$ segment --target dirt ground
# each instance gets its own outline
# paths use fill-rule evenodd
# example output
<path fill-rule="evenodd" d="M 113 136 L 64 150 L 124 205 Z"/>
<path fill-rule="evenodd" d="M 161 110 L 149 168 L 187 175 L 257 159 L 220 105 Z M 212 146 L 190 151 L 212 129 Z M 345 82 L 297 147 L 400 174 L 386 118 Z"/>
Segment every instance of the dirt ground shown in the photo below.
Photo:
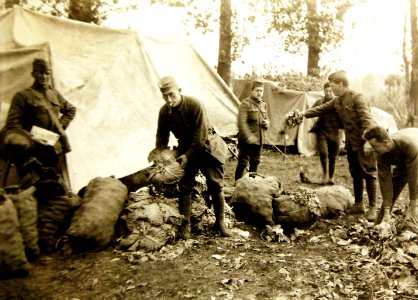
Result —
<path fill-rule="evenodd" d="M 171 259 L 159 259 L 158 255 L 152 255 L 146 260 L 129 260 L 111 245 L 105 250 L 67 257 L 57 254 L 42 257 L 34 263 L 31 275 L 27 277 L 0 281 L 0 299 L 188 299 L 418 299 L 417 272 L 413 254 L 405 254 L 403 262 L 380 259 L 385 252 L 381 249 L 397 248 L 372 239 L 363 239 L 363 235 L 352 235 L 350 239 L 346 236 L 356 231 L 361 233 L 358 216 L 347 215 L 329 220 L 319 220 L 310 227 L 299 230 L 292 237 L 292 242 L 267 242 L 260 237 L 260 231 L 240 222 L 236 227 L 249 233 L 249 238 L 238 237 L 224 238 L 213 236 L 194 235 L 192 240 L 179 242 L 182 246 L 179 255 Z M 306 176 L 315 183 L 304 185 L 315 187 L 321 176 L 319 157 L 302 157 L 290 154 L 285 157 L 279 152 L 264 149 L 259 172 L 266 175 L 274 175 L 281 181 L 285 189 L 300 187 L 299 165 L 306 165 Z M 345 156 L 339 156 L 337 164 L 335 182 L 352 189 Z M 226 183 L 232 185 L 236 160 L 230 160 L 226 166 Z"/>

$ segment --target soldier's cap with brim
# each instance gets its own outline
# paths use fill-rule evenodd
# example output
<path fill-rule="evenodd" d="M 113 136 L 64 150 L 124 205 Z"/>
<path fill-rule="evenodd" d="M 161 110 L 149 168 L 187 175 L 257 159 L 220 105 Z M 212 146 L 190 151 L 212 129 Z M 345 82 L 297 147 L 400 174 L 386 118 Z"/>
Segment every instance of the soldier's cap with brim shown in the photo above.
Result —
<path fill-rule="evenodd" d="M 346 71 L 342 70 L 340 70 L 335 72 L 331 74 L 330 74 L 328 78 L 329 82 L 341 81 L 342 80 L 348 81 L 348 77 Z"/>
<path fill-rule="evenodd" d="M 251 90 L 253 90 L 257 87 L 264 87 L 264 83 L 260 80 L 256 79 L 258 80 L 253 80 L 251 83 Z"/>
<path fill-rule="evenodd" d="M 33 72 L 37 71 L 41 71 L 45 72 L 46 71 L 50 71 L 51 69 L 51 68 L 48 62 L 44 59 L 40 58 L 37 58 L 33 60 L 33 66 L 32 70 Z"/>
<path fill-rule="evenodd" d="M 159 87 L 162 94 L 167 94 L 173 91 L 179 91 L 180 88 L 179 87 L 176 81 L 173 77 L 169 76 L 167 76 L 162 78 L 161 78 L 159 82 Z"/>

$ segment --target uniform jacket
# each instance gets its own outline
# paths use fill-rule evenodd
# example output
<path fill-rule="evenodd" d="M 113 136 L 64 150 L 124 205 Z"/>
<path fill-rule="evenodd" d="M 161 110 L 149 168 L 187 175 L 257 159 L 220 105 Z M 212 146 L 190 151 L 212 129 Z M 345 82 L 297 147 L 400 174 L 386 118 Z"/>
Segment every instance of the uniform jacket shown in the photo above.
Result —
<path fill-rule="evenodd" d="M 394 146 L 392 150 L 377 157 L 378 175 L 380 188 L 382 193 L 383 203 L 388 203 L 392 200 L 394 183 L 397 181 L 395 185 L 399 187 L 401 182 L 408 183 L 409 189 L 409 195 L 410 199 L 417 199 L 418 197 L 417 191 L 418 185 L 418 128 L 406 128 L 399 131 L 392 135 Z M 394 166 L 393 174 L 398 176 L 392 177 L 392 166 Z"/>
<path fill-rule="evenodd" d="M 50 105 L 60 122 L 64 130 L 74 118 L 76 113 L 76 108 L 71 104 L 57 91 L 49 87 L 49 93 L 50 97 L 47 100 L 44 89 L 35 83 L 32 87 L 19 92 L 13 97 L 6 122 L 6 130 L 19 128 L 29 131 L 31 130 L 32 126 L 37 126 L 54 132 L 59 133 L 57 128 L 51 119 L 46 108 L 46 105 Z"/>
<path fill-rule="evenodd" d="M 63 128 L 66 128 L 75 116 L 76 112 L 76 108 L 65 99 L 58 91 L 51 89 L 54 96 L 51 99 L 47 100 L 44 92 L 35 85 L 18 93 L 17 93 L 12 100 L 6 123 L 7 129 L 18 128 L 30 131 L 33 125 L 58 133 L 57 129 L 50 118 L 44 104 L 45 102 L 51 104 L 53 110 L 58 117 Z"/>
<path fill-rule="evenodd" d="M 318 118 L 310 130 L 310 132 L 324 135 L 329 138 L 334 137 L 334 138 L 339 136 L 339 129 L 344 128 L 340 118 L 337 112 L 326 114 L 319 117 Z M 322 98 L 315 102 L 312 107 L 317 107 L 332 100 L 334 98 L 330 99 Z"/>
<path fill-rule="evenodd" d="M 158 119 L 158 126 L 156 138 L 156 148 L 167 148 L 171 131 L 178 141 L 178 146 L 177 150 L 180 155 L 185 154 L 189 158 L 199 154 L 202 150 L 208 152 L 220 162 L 224 164 L 227 156 L 227 146 L 220 136 L 214 132 L 213 128 L 208 122 L 204 108 L 200 102 L 196 98 L 182 95 L 182 100 L 179 106 L 173 108 L 166 104 L 161 107 Z"/>
<path fill-rule="evenodd" d="M 266 129 L 263 125 L 263 120 L 268 120 L 267 109 L 266 103 L 263 101 L 259 101 L 251 97 L 250 97 L 243 100 L 239 106 L 238 117 L 238 139 L 239 143 L 247 144 L 251 144 L 262 145 L 266 142 Z"/>
<path fill-rule="evenodd" d="M 308 110 L 304 112 L 306 118 L 318 117 L 328 113 L 337 112 L 341 120 L 344 127 L 346 139 L 346 149 L 350 149 L 352 151 L 358 151 L 363 148 L 365 141 L 363 134 L 366 129 L 375 123 L 372 116 L 370 106 L 366 99 L 363 95 L 351 90 L 350 90 L 342 95 L 326 103 Z"/>

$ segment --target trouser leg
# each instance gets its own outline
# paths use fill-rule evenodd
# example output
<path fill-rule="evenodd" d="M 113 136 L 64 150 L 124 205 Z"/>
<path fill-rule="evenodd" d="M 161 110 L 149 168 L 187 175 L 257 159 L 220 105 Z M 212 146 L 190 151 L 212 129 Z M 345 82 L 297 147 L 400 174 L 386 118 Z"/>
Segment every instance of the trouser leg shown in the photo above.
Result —
<path fill-rule="evenodd" d="M 180 214 L 182 214 L 184 219 L 183 220 L 180 229 L 179 234 L 179 238 L 184 239 L 189 239 L 191 235 L 191 220 L 190 222 L 191 214 L 191 192 L 189 191 L 184 191 L 180 194 L 179 201 L 179 210 Z"/>

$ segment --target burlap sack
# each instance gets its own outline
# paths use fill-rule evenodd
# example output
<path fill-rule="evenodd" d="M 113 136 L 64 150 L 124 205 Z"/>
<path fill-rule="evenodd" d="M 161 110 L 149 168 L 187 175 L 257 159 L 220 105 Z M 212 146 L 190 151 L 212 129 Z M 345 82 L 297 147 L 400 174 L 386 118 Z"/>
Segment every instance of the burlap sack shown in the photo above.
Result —
<path fill-rule="evenodd" d="M 124 207 L 128 192 L 127 187 L 120 181 L 112 177 L 101 178 L 97 177 L 90 181 L 87 187 L 80 206 L 74 214 L 69 228 L 66 233 L 72 240 L 81 243 L 85 243 L 93 247 L 101 248 L 107 245 L 111 240 L 115 231 L 115 225 Z M 82 245 L 72 245 L 77 248 Z"/>
<path fill-rule="evenodd" d="M 303 188 L 299 188 L 294 191 L 287 192 L 286 194 L 276 198 L 273 201 L 274 218 L 275 222 L 282 225 L 287 224 L 294 226 L 307 224 L 317 219 L 320 215 L 320 203 L 314 190 Z"/>
<path fill-rule="evenodd" d="M 266 225 L 274 225 L 273 216 L 273 209 L 272 204 L 273 198 L 277 197 L 280 193 L 280 186 L 276 178 L 272 177 L 261 177 L 263 176 L 250 177 L 246 176 L 237 181 L 236 187 L 231 198 L 230 204 L 237 218 L 247 223 L 262 227 Z"/>
<path fill-rule="evenodd" d="M 54 251 L 58 238 L 62 236 L 68 228 L 71 219 L 75 210 L 80 206 L 81 200 L 79 196 L 71 193 L 71 194 L 59 196 L 55 196 L 39 203 L 38 218 L 39 244 L 42 253 L 50 253 Z"/>
<path fill-rule="evenodd" d="M 275 223 L 283 225 L 283 224 L 302 225 L 311 222 L 316 218 L 314 214 L 310 211 L 308 207 L 295 202 L 289 195 L 283 195 L 279 197 L 274 199 L 273 201 L 274 219 Z"/>
<path fill-rule="evenodd" d="M 11 200 L 3 193 L 0 197 L 0 279 L 18 276 L 26 276 L 29 272 L 29 265 L 24 250 L 24 246 L 22 237 L 19 231 L 19 224 L 16 210 Z"/>
<path fill-rule="evenodd" d="M 40 252 L 38 241 L 38 210 L 37 199 L 33 195 L 36 189 L 34 186 L 32 186 L 25 190 L 21 191 L 17 194 L 10 196 L 16 208 L 20 225 L 19 229 L 22 236 L 25 247 L 25 251 L 28 259 L 30 260 L 34 259 L 39 256 Z"/>
<path fill-rule="evenodd" d="M 349 189 L 343 186 L 339 185 L 332 186 L 327 186 L 316 189 L 316 194 L 321 204 L 321 218 L 328 218 L 336 216 L 345 211 L 354 205 L 354 198 Z"/>

